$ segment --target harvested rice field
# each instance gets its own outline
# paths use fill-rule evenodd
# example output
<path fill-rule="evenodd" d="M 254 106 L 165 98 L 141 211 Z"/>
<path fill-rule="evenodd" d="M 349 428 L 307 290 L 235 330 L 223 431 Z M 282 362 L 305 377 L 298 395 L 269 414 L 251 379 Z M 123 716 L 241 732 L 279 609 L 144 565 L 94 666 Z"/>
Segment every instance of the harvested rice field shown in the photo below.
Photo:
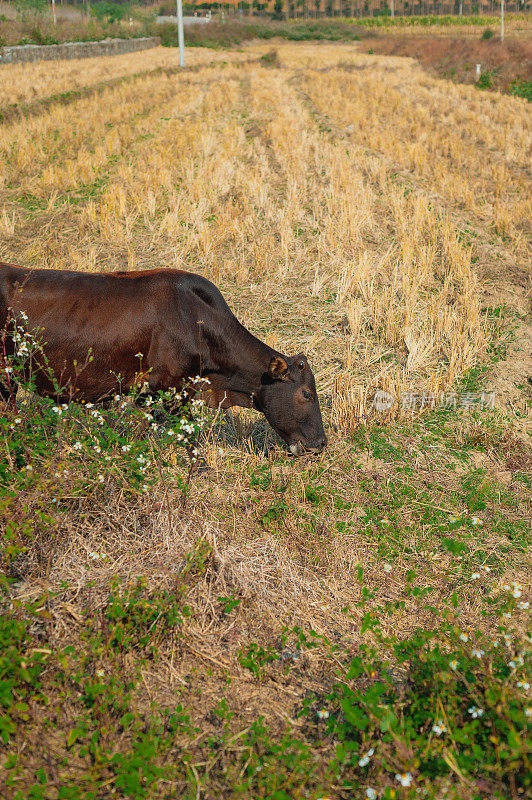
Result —
<path fill-rule="evenodd" d="M 0 67 L 0 261 L 27 266 L 92 272 L 172 267 L 196 272 L 216 283 L 241 322 L 265 343 L 287 355 L 305 352 L 314 371 L 329 445 L 322 453 L 293 458 L 259 413 L 241 409 L 207 414 L 198 446 L 206 465 L 196 471 L 168 433 L 171 421 L 152 425 L 123 411 L 122 400 L 93 412 L 74 404 L 60 406 L 23 390 L 1 413 L 0 517 L 4 531 L 0 556 L 0 796 L 7 800 L 137 798 L 308 800 L 422 798 L 458 800 L 531 797 L 531 723 L 530 538 L 532 470 L 532 379 L 530 119 L 526 101 L 427 76 L 413 59 L 365 54 L 359 44 L 267 44 L 219 52 L 195 47 L 180 71 L 177 50 L 160 48 L 111 58 Z"/>

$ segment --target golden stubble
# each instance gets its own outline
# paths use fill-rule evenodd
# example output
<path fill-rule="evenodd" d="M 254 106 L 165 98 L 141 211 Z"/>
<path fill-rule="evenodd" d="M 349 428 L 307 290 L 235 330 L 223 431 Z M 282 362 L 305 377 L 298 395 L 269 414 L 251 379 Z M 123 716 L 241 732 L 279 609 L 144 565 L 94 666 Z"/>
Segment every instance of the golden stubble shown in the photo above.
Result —
<path fill-rule="evenodd" d="M 374 391 L 381 388 L 397 396 L 413 391 L 435 393 L 450 389 L 483 356 L 490 338 L 481 308 L 478 281 L 471 264 L 474 245 L 460 231 L 447 207 L 464 209 L 496 231 L 503 215 L 512 248 L 521 248 L 521 228 L 530 199 L 507 175 L 522 166 L 530 139 L 524 122 L 525 105 L 516 98 L 489 96 L 427 77 L 408 60 L 364 56 L 353 46 L 278 46 L 281 68 L 265 68 L 258 60 L 265 46 L 250 47 L 220 63 L 177 75 L 160 72 L 143 75 L 5 126 L 0 135 L 0 177 L 7 200 L 0 212 L 0 227 L 14 261 L 88 270 L 168 265 L 197 271 L 219 284 L 243 321 L 273 346 L 287 352 L 307 351 L 315 367 L 321 392 L 330 396 L 331 421 L 341 428 L 352 428 L 369 412 Z M 32 218 L 47 218 L 33 239 L 23 198 L 33 200 Z M 145 51 L 130 61 L 138 73 L 161 51 Z"/>

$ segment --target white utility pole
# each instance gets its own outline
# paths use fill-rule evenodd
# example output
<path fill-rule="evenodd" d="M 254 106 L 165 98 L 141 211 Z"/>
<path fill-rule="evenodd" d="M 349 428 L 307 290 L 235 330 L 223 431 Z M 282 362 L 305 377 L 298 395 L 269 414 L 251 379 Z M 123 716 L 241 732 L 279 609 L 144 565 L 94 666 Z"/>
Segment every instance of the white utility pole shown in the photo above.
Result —
<path fill-rule="evenodd" d="M 394 18 L 394 0 L 391 0 L 391 18 Z"/>
<path fill-rule="evenodd" d="M 459 7 L 459 16 L 462 16 L 463 12 L 463 4 L 462 0 L 460 0 Z"/>
<path fill-rule="evenodd" d="M 185 66 L 184 33 L 183 26 L 183 21 L 182 0 L 177 0 L 177 26 L 178 34 L 179 54 L 180 66 L 183 67 Z"/>
<path fill-rule="evenodd" d="M 504 37 L 504 0 L 501 0 L 501 42 L 503 41 Z"/>

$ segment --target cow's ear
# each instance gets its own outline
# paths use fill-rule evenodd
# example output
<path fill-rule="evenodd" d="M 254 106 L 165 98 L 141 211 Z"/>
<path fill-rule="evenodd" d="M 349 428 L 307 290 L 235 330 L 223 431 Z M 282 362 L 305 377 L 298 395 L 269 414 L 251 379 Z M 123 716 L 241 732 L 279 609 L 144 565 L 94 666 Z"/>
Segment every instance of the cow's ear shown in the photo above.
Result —
<path fill-rule="evenodd" d="M 268 374 L 272 379 L 279 380 L 287 380 L 288 374 L 288 367 L 287 363 L 284 358 L 280 356 L 276 356 L 271 359 L 268 369 Z"/>

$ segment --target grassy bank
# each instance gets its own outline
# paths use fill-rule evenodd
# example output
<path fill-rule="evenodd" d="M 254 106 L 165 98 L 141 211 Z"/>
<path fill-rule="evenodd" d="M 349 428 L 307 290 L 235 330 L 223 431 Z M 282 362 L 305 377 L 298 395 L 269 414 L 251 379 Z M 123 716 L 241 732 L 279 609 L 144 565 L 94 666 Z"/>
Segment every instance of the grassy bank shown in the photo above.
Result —
<path fill-rule="evenodd" d="M 458 82 L 476 84 L 479 88 L 486 89 L 495 88 L 532 99 L 532 41 L 521 39 L 509 39 L 501 43 L 496 36 L 483 39 L 413 36 L 383 36 L 365 41 L 364 47 L 376 53 L 412 57 L 417 59 L 422 66 L 438 76 Z M 476 63 L 481 65 L 480 76 L 476 72 Z"/>

